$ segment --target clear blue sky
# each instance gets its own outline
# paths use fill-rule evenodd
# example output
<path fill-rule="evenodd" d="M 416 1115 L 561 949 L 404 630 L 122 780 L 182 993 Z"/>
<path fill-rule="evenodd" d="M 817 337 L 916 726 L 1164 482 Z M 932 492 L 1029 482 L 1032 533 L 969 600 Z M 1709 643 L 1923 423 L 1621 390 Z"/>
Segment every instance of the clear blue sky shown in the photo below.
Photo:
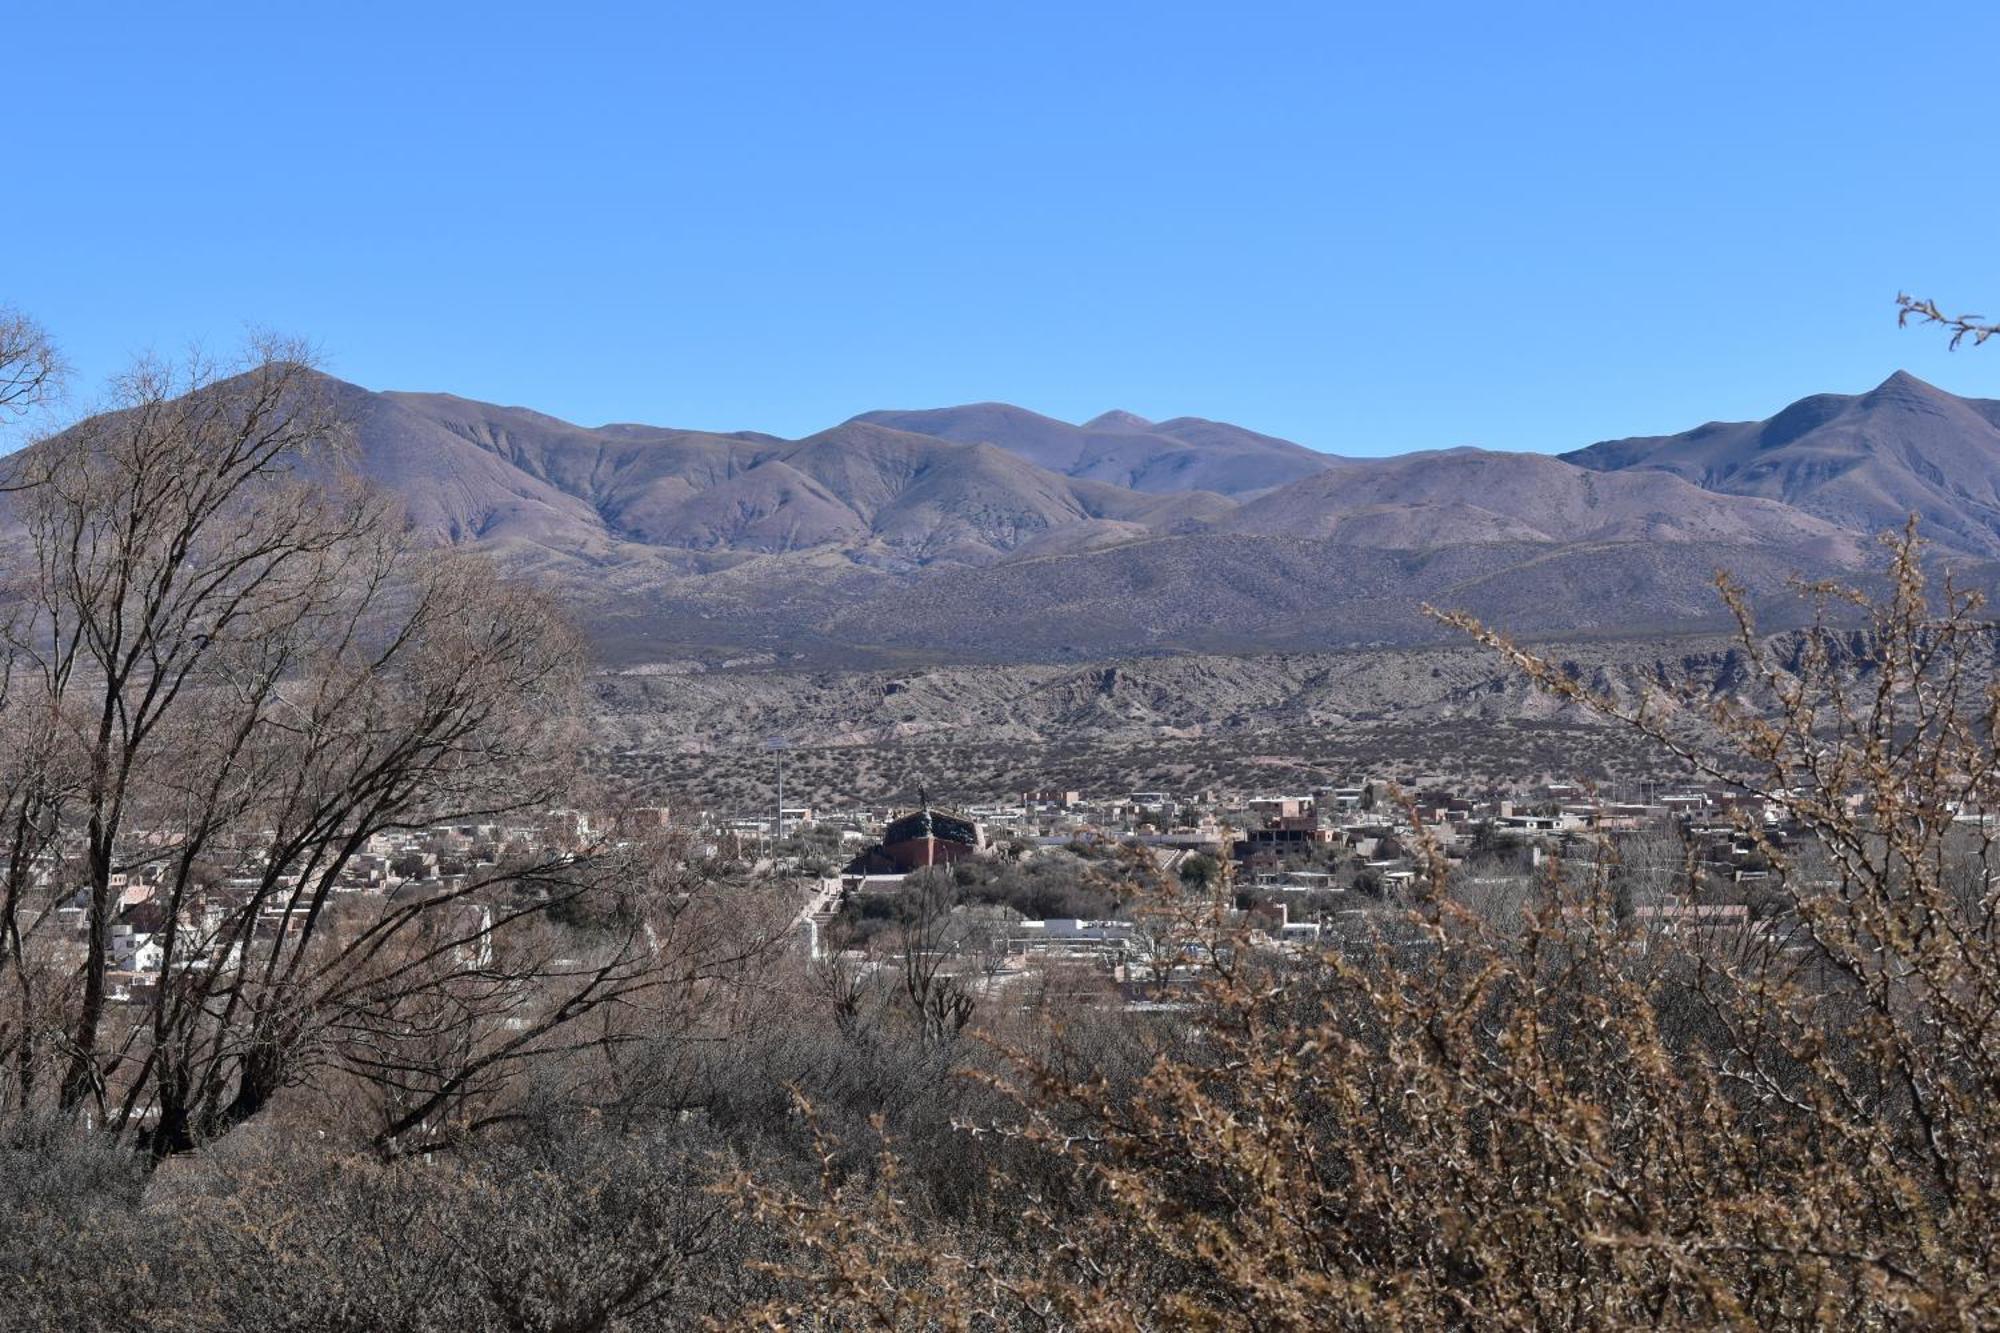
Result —
<path fill-rule="evenodd" d="M 1500 5 L 842 4 L 765 5 L 95 4 L 16 6 L 3 25 L 10 150 L 0 195 L 0 296 L 51 325 L 88 382 L 144 349 L 233 342 L 251 324 L 314 337 L 336 373 L 372 387 L 446 390 L 568 416 L 802 434 L 865 410 L 1001 398 L 1074 420 L 1111 408 L 1225 418 L 1341 453 L 1456 445 L 1541 449 L 1768 413 L 1808 391 L 1866 389 L 1900 366 L 1955 391 L 2000 396 L 2000 351 L 1947 353 L 1934 333 L 1896 331 L 1890 303 L 1899 288 L 2000 314 L 2000 156 L 1991 100 L 2000 58 L 2000 5 Z"/>

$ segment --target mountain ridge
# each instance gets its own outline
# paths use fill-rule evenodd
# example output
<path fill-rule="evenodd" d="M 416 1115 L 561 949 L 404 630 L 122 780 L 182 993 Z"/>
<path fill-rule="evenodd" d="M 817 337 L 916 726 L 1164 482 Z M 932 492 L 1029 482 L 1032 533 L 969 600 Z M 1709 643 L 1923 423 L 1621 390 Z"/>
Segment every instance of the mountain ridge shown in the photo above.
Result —
<path fill-rule="evenodd" d="M 1606 441 L 1559 456 L 1568 462 L 1603 472 L 1659 471 L 1676 475 L 1717 493 L 1773 499 L 1856 532 L 1900 528 L 1912 513 L 1931 540 L 1980 557 L 2000 557 L 2000 401 L 1958 398 L 1900 369 L 1871 390 L 1855 395 L 1820 394 L 1799 400 L 1763 422 L 1709 422 L 1680 434 Z"/>
<path fill-rule="evenodd" d="M 1779 615 L 1788 578 L 1854 574 L 1869 565 L 1871 533 L 1906 501 L 1920 505 L 1945 547 L 1983 560 L 2000 554 L 2000 525 L 1986 542 L 1975 493 L 2000 432 L 2000 403 L 1958 399 L 1900 372 L 1866 394 L 1809 396 L 1758 423 L 1710 423 L 1681 435 L 1609 442 L 1561 455 L 1454 448 L 1379 458 L 1342 458 L 1198 416 L 1155 422 L 1115 408 L 1078 426 L 1004 403 L 868 412 L 794 441 L 750 431 L 723 434 L 628 423 L 594 428 L 446 395 L 379 394 L 400 411 L 362 418 L 363 455 L 423 513 L 442 507 L 456 522 L 433 526 L 442 539 L 484 547 L 559 588 L 620 660 L 670 654 L 677 634 L 715 651 L 824 661 L 1065 660 L 1124 652 L 1293 650 L 1435 641 L 1441 634 L 1417 603 L 1453 606 L 1529 634 L 1711 630 L 1721 623 L 1710 577 L 1727 566 Z M 442 458 L 429 468 L 379 467 L 441 434 L 483 459 Z M 497 461 L 507 484 L 476 505 Z M 453 483 L 423 493 L 440 469 Z M 403 445 L 380 435 L 410 429 Z"/>
<path fill-rule="evenodd" d="M 1157 423 L 1116 409 L 1077 426 L 1003 403 L 868 412 L 801 438 L 620 423 L 588 428 L 538 412 L 439 393 L 375 392 L 328 377 L 323 383 L 353 428 L 355 471 L 402 499 L 411 527 L 428 540 L 486 551 L 519 575 L 546 583 L 616 660 L 695 656 L 770 661 L 1065 660 L 1126 652 L 1300 650 L 1433 641 L 1442 633 L 1418 603 L 1454 607 L 1522 633 L 1692 632 L 1718 623 L 1711 576 L 1726 567 L 1769 602 L 1795 577 L 1851 576 L 1871 564 L 1870 538 L 1914 508 L 1940 546 L 1972 559 L 1974 581 L 2000 553 L 2000 402 L 1957 398 L 1900 372 L 1864 395 L 1812 395 L 1757 423 L 1710 423 L 1679 435 L 1608 441 L 1562 455 L 1456 448 L 1377 458 L 1340 457 L 1191 415 Z"/>
<path fill-rule="evenodd" d="M 1078 426 L 1007 404 L 992 402 L 937 409 L 871 411 L 854 418 L 964 443 L 989 443 L 1008 450 L 1053 471 L 1148 492 L 1202 490 L 1236 496 L 1267 490 L 1310 474 L 1336 461 L 1334 456 L 1229 424 L 1185 416 L 1156 424 L 1122 411 L 1106 413 Z"/>

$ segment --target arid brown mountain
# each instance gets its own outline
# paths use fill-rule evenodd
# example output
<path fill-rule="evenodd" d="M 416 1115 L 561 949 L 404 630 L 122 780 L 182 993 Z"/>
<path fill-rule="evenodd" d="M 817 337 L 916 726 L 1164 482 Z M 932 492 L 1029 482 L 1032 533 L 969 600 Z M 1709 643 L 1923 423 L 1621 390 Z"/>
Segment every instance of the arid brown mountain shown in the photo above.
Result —
<path fill-rule="evenodd" d="M 1227 531 L 1322 539 L 1369 547 L 1416 549 L 1494 542 L 1592 543 L 1639 542 L 1696 542 L 1817 550 L 1832 564 L 1852 558 L 1858 548 L 1855 534 L 1775 501 L 1714 494 L 1678 477 L 1658 472 L 1598 473 L 1551 456 L 1459 449 L 1345 462 L 1245 504 L 1217 525 Z"/>
<path fill-rule="evenodd" d="M 359 472 L 403 498 L 414 529 L 439 542 L 475 547 L 558 589 L 610 661 L 739 661 L 832 666 L 948 661 L 1072 661 L 1134 653 L 1292 651 L 1437 641 L 1443 634 L 1420 604 L 1462 609 L 1526 635 L 1685 633 L 1720 623 L 1711 576 L 1726 567 L 1759 598 L 1777 598 L 1791 576 L 1850 573 L 1869 561 L 1866 536 L 1918 506 L 1931 533 L 1982 559 L 2000 555 L 2000 405 L 1958 399 L 1900 375 L 1866 396 L 1809 398 L 1766 423 L 1710 427 L 1673 438 L 1599 445 L 1566 458 L 1462 449 L 1371 459 L 1338 458 L 1223 424 L 1183 418 L 1159 424 L 1111 412 L 1078 427 L 1003 405 L 866 414 L 802 439 L 636 425 L 580 426 L 525 409 L 327 382 L 355 431 Z M 1977 562 L 1962 577 L 1992 581 Z"/>
<path fill-rule="evenodd" d="M 467 447 L 502 463 L 537 486 L 564 497 L 576 525 L 548 544 L 599 550 L 622 538 L 647 543 L 674 531 L 673 511 L 689 497 L 721 485 L 775 454 L 782 443 L 765 437 L 725 435 L 651 427 L 617 426 L 591 430 L 522 408 L 493 406 L 442 394 L 372 393 L 344 383 L 339 388 L 355 424 L 365 472 L 374 477 L 423 459 L 437 472 L 449 474 L 462 465 Z M 426 515 L 419 495 L 390 480 L 411 505 L 413 520 L 424 526 Z M 452 438 L 442 450 L 432 443 L 440 432 Z M 469 478 L 462 489 L 469 499 L 479 492 Z M 509 531 L 499 535 L 535 539 L 533 534 Z"/>
<path fill-rule="evenodd" d="M 987 403 L 923 411 L 876 411 L 855 419 L 964 443 L 985 443 L 1007 450 L 1052 471 L 1147 492 L 1207 491 L 1238 497 L 1259 493 L 1312 474 L 1339 460 L 1296 444 L 1226 424 L 1186 416 L 1157 424 L 1123 411 L 1107 412 L 1078 427 L 1007 404 Z"/>
<path fill-rule="evenodd" d="M 373 394 L 342 386 L 354 410 L 365 469 L 400 491 L 438 489 L 451 503 L 414 506 L 414 519 L 451 540 L 524 538 L 558 550 L 605 552 L 620 544 L 707 552 L 768 553 L 833 548 L 871 564 L 985 563 L 1054 533 L 1082 525 L 1109 525 L 1116 535 L 1141 535 L 1205 520 L 1228 507 L 1220 498 L 1199 494 L 1155 495 L 1053 472 L 990 444 L 955 442 L 857 419 L 795 442 L 752 434 L 724 435 L 639 426 L 579 427 L 523 409 L 493 407 L 443 395 Z M 517 490 L 545 499 L 553 511 L 532 529 L 516 520 Z M 494 473 L 497 459 L 525 476 L 509 485 Z M 439 430 L 455 438 L 448 449 L 435 446 Z"/>
<path fill-rule="evenodd" d="M 1577 465 L 1607 472 L 1659 471 L 1674 474 L 1711 491 L 1777 500 L 1851 530 L 1869 532 L 1898 528 L 1914 512 L 1927 536 L 1944 545 L 1987 557 L 2000 556 L 2000 401 L 1959 398 L 1900 371 L 1869 392 L 1858 395 L 1823 394 L 1803 399 L 1766 421 L 1708 424 L 1678 435 L 1608 441 L 1562 456 Z"/>
<path fill-rule="evenodd" d="M 412 524 L 422 532 L 452 543 L 481 542 L 502 548 L 520 543 L 573 552 L 601 548 L 606 539 L 603 522 L 588 500 L 523 467 L 503 450 L 453 429 L 453 419 L 424 413 L 422 400 L 372 393 L 344 382 L 330 385 L 339 407 L 354 427 L 358 455 L 354 463 L 362 474 L 401 497 Z M 564 424 L 513 409 L 500 409 L 559 429 Z"/>
<path fill-rule="evenodd" d="M 1796 612 L 1784 595 L 1791 576 L 1850 571 L 1814 550 L 1771 544 L 1714 545 L 1681 541 L 1471 542 L 1415 552 L 1264 534 L 1205 533 L 1135 542 L 1047 559 L 1013 559 L 983 567 L 938 570 L 923 581 L 925 616 L 917 623 L 896 616 L 906 594 L 887 588 L 843 605 L 820 623 L 853 634 L 885 660 L 907 660 L 928 653 L 944 660 L 1074 660 L 1141 652 L 1288 650 L 1442 642 L 1456 637 L 1424 614 L 1423 605 L 1463 611 L 1527 637 L 1713 630 L 1728 620 L 1711 580 L 1724 567 L 1769 609 L 1773 624 Z"/>

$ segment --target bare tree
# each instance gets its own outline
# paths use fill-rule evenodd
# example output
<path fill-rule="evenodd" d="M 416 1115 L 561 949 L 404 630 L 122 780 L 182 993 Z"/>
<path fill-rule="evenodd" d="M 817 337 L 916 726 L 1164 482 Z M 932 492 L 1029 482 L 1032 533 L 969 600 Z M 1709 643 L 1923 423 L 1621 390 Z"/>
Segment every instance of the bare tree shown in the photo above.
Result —
<path fill-rule="evenodd" d="M 364 1082 L 379 1109 L 374 1141 L 393 1152 L 435 1148 L 526 1117 L 523 1091 L 530 1072 L 559 1091 L 568 1112 L 617 1113 L 639 1105 L 685 1111 L 690 1094 L 671 1088 L 678 1050 L 735 1041 L 749 1019 L 737 1009 L 761 970 L 788 939 L 791 920 L 782 886 L 723 882 L 690 869 L 682 847 L 650 842 L 610 849 L 536 872 L 536 892 L 524 894 L 520 869 L 501 867 L 493 875 L 514 890 L 510 903 L 498 910 L 462 893 L 456 909 L 427 908 L 385 948 L 345 957 L 321 1008 L 330 1040 L 324 1058 Z M 595 921 L 588 930 L 562 924 L 580 915 Z"/>
<path fill-rule="evenodd" d="M 1947 314 L 1932 300 L 1916 298 L 1900 293 L 1896 299 L 1899 327 L 1906 327 L 1913 321 L 1921 324 L 1941 326 L 1950 333 L 1949 346 L 1953 351 L 1969 338 L 1974 346 L 1979 346 L 2000 332 L 2000 323 L 1989 322 L 1983 316 L 1975 314 Z"/>
<path fill-rule="evenodd" d="M 975 1012 L 975 1001 L 959 972 L 964 935 L 962 924 L 954 915 L 955 892 L 949 869 L 932 869 L 910 876 L 905 885 L 909 913 L 900 933 L 899 966 L 903 990 L 926 1047 L 949 1043 L 963 1030 Z"/>
<path fill-rule="evenodd" d="M 0 415 L 19 415 L 45 401 L 58 385 L 64 372 L 64 364 L 52 340 L 41 326 L 22 312 L 0 305 Z"/>
<path fill-rule="evenodd" d="M 351 892 L 349 868 L 384 836 L 442 825 L 536 823 L 574 782 L 580 641 L 541 594 L 498 577 L 482 560 L 414 547 L 393 505 L 347 477 L 339 402 L 296 344 L 265 341 L 238 367 L 143 365 L 120 384 L 118 407 L 30 450 L 16 467 L 35 565 L 5 642 L 11 652 L 0 722 L 22 740 L 0 772 L 0 827 L 11 840 L 0 895 L 0 962 L 13 986 L 0 1026 L 14 1105 L 80 1113 L 161 1155 L 189 1149 L 262 1112 L 282 1089 L 336 1066 L 385 1090 L 384 1145 L 434 1129 L 531 1062 L 567 1050 L 584 1017 L 673 989 L 683 996 L 726 973 L 744 954 L 691 928 L 703 914 L 667 887 L 601 921 L 582 944 L 546 924 L 591 899 L 645 882 L 644 863 L 609 860 L 587 839 L 549 834 L 496 863 L 367 895 Z M 157 983 L 120 994 L 113 926 L 132 897 L 147 920 Z M 80 948 L 60 928 L 71 911 L 82 915 Z"/>

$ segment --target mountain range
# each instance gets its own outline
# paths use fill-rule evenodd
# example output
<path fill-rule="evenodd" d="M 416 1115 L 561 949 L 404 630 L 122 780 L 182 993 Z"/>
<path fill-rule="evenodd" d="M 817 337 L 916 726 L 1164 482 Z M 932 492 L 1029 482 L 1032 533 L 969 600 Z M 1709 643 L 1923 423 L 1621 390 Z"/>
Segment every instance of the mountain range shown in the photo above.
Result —
<path fill-rule="evenodd" d="M 355 430 L 357 470 L 402 498 L 410 524 L 433 541 L 476 547 L 561 591 L 611 661 L 854 665 L 933 661 L 1052 660 L 1177 651 L 1307 650 L 1436 640 L 1441 634 L 1419 603 L 1461 608 L 1523 634 L 1604 635 L 1710 630 L 1722 620 L 1709 580 L 1725 567 L 1782 619 L 1788 577 L 1859 571 L 1874 560 L 1870 538 L 1916 513 L 1925 533 L 1977 580 L 2000 558 L 2000 402 L 1959 398 L 1900 372 L 1864 395 L 1813 395 L 1760 422 L 1711 423 L 1679 435 L 1608 441 L 1562 455 L 1457 449 L 1372 458 L 1338 457 L 1234 425 L 1187 416 L 1157 423 L 1117 410 L 1075 425 L 1002 403 L 868 412 L 801 439 L 628 424 L 582 427 L 533 411 L 431 393 L 375 392 L 332 379 L 327 386 Z"/>
<path fill-rule="evenodd" d="M 1678 435 L 1608 441 L 1562 456 L 1566 461 L 1608 474 L 1665 473 L 1717 493 L 1775 500 L 1853 531 L 1900 528 L 1911 514 L 1917 515 L 1928 538 L 1942 545 L 1986 556 L 2000 556 L 2000 401 L 1959 398 L 1901 371 L 1862 395 L 1819 394 L 1796 402 L 1766 421 L 1709 424 Z"/>

